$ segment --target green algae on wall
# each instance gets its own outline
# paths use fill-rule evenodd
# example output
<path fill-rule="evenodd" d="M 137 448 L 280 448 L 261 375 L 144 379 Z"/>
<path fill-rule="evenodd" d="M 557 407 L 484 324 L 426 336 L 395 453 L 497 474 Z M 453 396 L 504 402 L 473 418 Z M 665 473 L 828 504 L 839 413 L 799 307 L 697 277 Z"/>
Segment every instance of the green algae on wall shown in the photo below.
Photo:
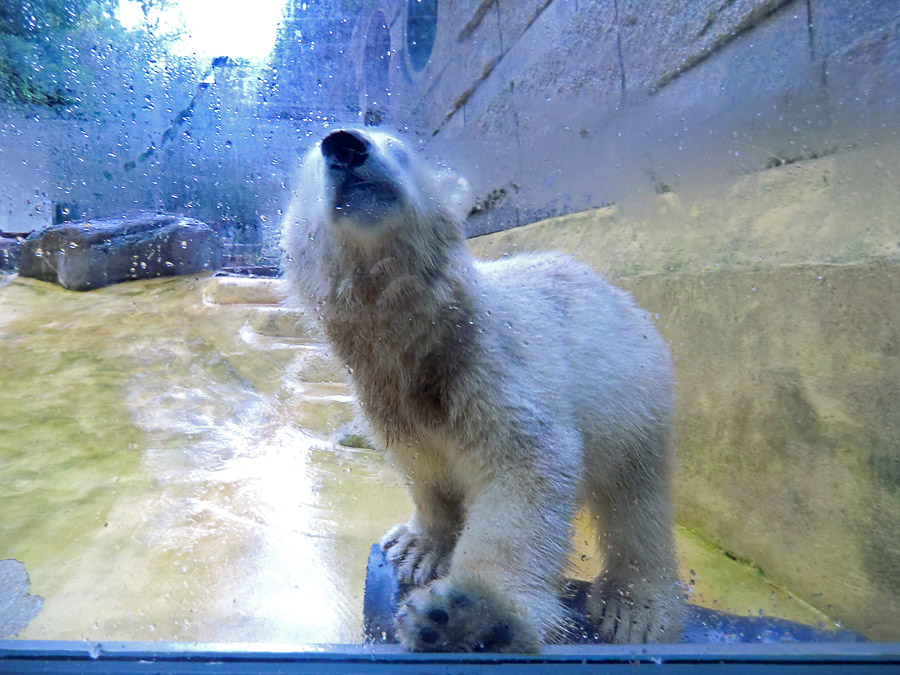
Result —
<path fill-rule="evenodd" d="M 900 373 L 900 359 L 889 345 L 900 336 L 900 308 L 888 300 L 900 292 L 900 269 L 895 265 L 797 266 L 761 272 L 727 272 L 640 277 L 627 283 L 644 307 L 660 312 L 660 326 L 676 353 L 679 393 L 677 504 L 680 521 L 712 537 L 716 542 L 761 566 L 766 572 L 824 610 L 873 637 L 890 639 L 896 630 L 897 582 L 900 577 L 900 550 L 896 538 L 900 501 L 899 489 L 872 469 L 878 458 L 896 454 L 897 384 Z"/>

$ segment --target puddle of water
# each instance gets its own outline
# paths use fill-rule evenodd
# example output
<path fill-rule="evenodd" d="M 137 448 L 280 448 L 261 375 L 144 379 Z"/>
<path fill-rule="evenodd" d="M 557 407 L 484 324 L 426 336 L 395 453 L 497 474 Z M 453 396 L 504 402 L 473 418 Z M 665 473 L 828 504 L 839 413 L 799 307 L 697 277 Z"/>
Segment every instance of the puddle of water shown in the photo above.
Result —
<path fill-rule="evenodd" d="M 349 394 L 314 341 L 286 338 L 283 320 L 266 336 L 252 328 L 271 324 L 272 309 L 262 292 L 250 296 L 256 303 L 214 302 L 217 279 L 192 277 L 133 282 L 80 294 L 31 280 L 0 283 L 0 557 L 22 560 L 31 576 L 31 592 L 45 598 L 43 612 L 17 636 L 28 639 L 155 640 L 291 643 L 360 642 L 367 549 L 388 527 L 406 518 L 412 508 L 400 480 L 376 452 L 345 448 L 324 440 L 352 417 Z M 739 566 L 679 533 L 684 579 L 694 578 L 694 601 L 743 614 L 759 612 L 814 623 L 824 619 Z M 577 546 L 572 559 L 581 576 L 590 576 L 598 562 Z"/>

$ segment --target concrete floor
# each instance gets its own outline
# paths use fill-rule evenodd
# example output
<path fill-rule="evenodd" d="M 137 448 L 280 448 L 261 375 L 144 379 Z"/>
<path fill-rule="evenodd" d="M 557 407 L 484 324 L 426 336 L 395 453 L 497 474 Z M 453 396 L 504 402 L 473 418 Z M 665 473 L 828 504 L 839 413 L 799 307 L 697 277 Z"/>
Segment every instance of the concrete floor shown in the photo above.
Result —
<path fill-rule="evenodd" d="M 0 288 L 0 504 L 0 557 L 21 560 L 31 577 L 31 593 L 44 597 L 43 610 L 17 637 L 28 639 L 157 640 L 289 643 L 354 643 L 362 640 L 362 601 L 368 548 L 389 526 L 408 517 L 411 507 L 404 486 L 376 452 L 333 443 L 352 416 L 349 391 L 323 346 L 306 334 L 301 313 L 278 307 L 273 281 L 189 277 L 133 282 L 86 293 L 75 293 L 33 280 L 6 280 Z M 776 616 L 814 624 L 831 621 L 786 590 L 773 585 L 752 567 L 731 559 L 687 529 L 678 528 L 682 576 L 695 603 L 743 614 Z M 571 560 L 579 576 L 589 577 L 599 564 L 585 545 L 587 524 L 580 520 Z"/>

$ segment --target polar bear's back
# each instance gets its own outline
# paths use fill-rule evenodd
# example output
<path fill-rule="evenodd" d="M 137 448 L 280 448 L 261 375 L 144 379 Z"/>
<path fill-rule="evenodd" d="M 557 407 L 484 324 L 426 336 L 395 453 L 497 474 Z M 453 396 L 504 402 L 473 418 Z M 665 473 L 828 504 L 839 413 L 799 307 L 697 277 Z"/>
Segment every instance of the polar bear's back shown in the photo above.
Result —
<path fill-rule="evenodd" d="M 505 361 L 527 360 L 531 366 L 521 372 L 536 379 L 531 384 L 543 392 L 541 397 L 561 413 L 574 415 L 587 445 L 602 446 L 615 453 L 622 445 L 669 427 L 673 406 L 671 366 L 666 346 L 645 312 L 639 309 L 626 291 L 613 286 L 588 267 L 563 254 L 522 254 L 491 262 L 478 262 L 476 268 L 483 288 L 484 312 L 490 313 L 494 332 L 501 333 L 491 357 Z"/>

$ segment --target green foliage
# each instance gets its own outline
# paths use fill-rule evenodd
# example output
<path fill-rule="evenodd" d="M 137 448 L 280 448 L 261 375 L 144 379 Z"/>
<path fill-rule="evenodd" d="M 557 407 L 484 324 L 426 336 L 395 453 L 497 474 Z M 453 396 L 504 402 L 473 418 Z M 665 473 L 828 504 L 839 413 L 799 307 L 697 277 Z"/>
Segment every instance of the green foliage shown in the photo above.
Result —
<path fill-rule="evenodd" d="M 84 67 L 79 61 L 77 50 L 71 48 L 71 36 L 86 31 L 98 31 L 114 34 L 119 27 L 113 14 L 117 0 L 10 0 L 0 4 L 0 101 L 43 106 L 51 108 L 70 105 L 78 101 L 78 92 L 72 89 L 72 84 L 80 80 L 79 75 L 84 75 Z M 88 75 L 84 85 L 90 84 Z"/>
<path fill-rule="evenodd" d="M 66 104 L 68 100 L 65 92 L 59 87 L 54 87 L 52 83 L 42 81 L 40 75 L 45 69 L 37 52 L 40 51 L 32 43 L 16 35 L 0 34 L 0 100 L 53 107 Z"/>
<path fill-rule="evenodd" d="M 88 27 L 97 27 L 107 25 L 112 21 L 112 13 L 117 3 L 113 0 L 18 0 L 10 0 L 0 5 L 0 34 L 36 37 L 49 32 Z"/>

